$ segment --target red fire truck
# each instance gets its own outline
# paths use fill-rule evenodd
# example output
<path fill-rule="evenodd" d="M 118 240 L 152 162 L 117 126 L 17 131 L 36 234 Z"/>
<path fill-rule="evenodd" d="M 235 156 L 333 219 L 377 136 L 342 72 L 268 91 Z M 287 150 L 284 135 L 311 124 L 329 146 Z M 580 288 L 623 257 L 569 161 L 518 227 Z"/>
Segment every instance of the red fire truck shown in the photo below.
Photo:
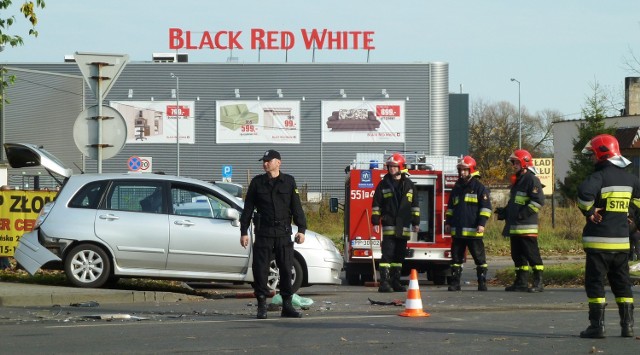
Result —
<path fill-rule="evenodd" d="M 403 268 L 403 274 L 409 274 L 411 268 L 426 273 L 428 279 L 439 285 L 445 284 L 450 273 L 450 256 L 451 236 L 444 234 L 444 220 L 449 194 L 458 177 L 456 169 L 457 158 L 449 156 L 433 156 L 417 153 L 404 153 L 410 176 L 417 189 L 413 194 L 419 199 L 420 213 L 420 229 L 418 233 L 413 233 L 407 245 L 407 256 Z M 347 174 L 345 186 L 343 251 L 347 282 L 351 285 L 357 285 L 373 280 L 374 264 L 378 263 L 381 256 L 380 242 L 381 238 L 380 233 L 375 233 L 370 221 L 373 195 L 376 187 L 387 172 L 383 163 L 377 163 L 375 159 L 365 163 L 355 161 L 345 170 Z M 338 199 L 332 199 L 333 211 L 337 211 Z M 385 153 L 379 157 L 384 161 L 391 153 Z"/>

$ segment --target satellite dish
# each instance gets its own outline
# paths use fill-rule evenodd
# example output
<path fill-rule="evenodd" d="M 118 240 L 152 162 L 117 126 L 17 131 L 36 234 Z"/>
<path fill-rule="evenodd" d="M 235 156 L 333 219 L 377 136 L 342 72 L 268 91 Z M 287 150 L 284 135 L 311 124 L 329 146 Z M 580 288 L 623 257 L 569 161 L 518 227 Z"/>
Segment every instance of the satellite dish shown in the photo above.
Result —
<path fill-rule="evenodd" d="M 102 159 L 108 159 L 118 154 L 122 149 L 125 143 L 127 135 L 127 129 L 125 120 L 119 112 L 113 108 L 108 106 L 102 106 L 102 117 L 110 117 L 102 120 L 102 141 L 103 145 L 102 152 Z M 96 160 L 98 159 L 98 119 L 94 118 L 98 116 L 98 106 L 96 105 L 82 111 L 77 118 L 74 124 L 73 131 L 73 135 L 76 146 L 84 155 Z"/>

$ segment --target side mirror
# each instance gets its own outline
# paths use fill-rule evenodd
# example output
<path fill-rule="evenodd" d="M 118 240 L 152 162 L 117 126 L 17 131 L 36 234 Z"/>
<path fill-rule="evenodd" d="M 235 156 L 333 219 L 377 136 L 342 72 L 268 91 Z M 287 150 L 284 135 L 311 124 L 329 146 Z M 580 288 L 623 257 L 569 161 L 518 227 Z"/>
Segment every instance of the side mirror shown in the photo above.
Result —
<path fill-rule="evenodd" d="M 339 208 L 339 202 L 338 198 L 330 198 L 329 201 L 329 209 L 331 213 L 337 213 Z"/>

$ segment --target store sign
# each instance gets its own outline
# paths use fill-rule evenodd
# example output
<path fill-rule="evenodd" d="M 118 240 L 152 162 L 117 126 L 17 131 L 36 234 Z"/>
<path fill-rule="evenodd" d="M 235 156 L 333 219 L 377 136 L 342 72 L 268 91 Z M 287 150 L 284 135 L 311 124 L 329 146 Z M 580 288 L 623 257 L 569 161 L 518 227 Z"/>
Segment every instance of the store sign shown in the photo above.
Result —
<path fill-rule="evenodd" d="M 554 190 L 554 183 L 555 181 L 553 169 L 553 158 L 534 158 L 534 165 L 539 174 L 535 175 L 540 179 L 541 182 L 544 186 L 543 191 L 545 195 L 552 195 Z"/>

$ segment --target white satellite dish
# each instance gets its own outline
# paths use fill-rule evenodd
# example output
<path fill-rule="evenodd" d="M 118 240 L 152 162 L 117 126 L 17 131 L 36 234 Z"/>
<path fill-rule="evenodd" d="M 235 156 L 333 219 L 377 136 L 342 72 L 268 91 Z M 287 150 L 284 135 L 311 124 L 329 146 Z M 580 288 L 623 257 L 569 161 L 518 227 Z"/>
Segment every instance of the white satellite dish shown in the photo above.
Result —
<path fill-rule="evenodd" d="M 118 154 L 122 149 L 125 143 L 127 135 L 127 129 L 125 120 L 119 112 L 113 108 L 108 106 L 102 106 L 102 116 L 107 118 L 102 118 L 102 159 L 108 159 Z M 73 129 L 73 135 L 76 146 L 84 155 L 96 160 L 98 159 L 98 124 L 98 105 L 83 110 L 76 119 Z"/>

